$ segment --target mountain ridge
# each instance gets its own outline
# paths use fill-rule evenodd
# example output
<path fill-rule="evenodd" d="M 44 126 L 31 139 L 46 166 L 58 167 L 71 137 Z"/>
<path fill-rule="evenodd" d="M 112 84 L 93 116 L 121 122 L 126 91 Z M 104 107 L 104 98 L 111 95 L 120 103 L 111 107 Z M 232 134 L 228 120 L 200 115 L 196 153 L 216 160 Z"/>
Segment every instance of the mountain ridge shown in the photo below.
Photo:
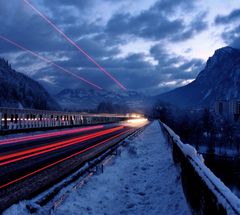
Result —
<path fill-rule="evenodd" d="M 76 89 L 64 89 L 54 96 L 54 98 L 58 99 L 59 103 L 63 106 L 64 109 L 73 110 L 83 110 L 90 109 L 92 110 L 96 108 L 102 102 L 111 102 L 114 104 L 124 105 L 127 107 L 131 109 L 141 110 L 145 110 L 146 108 L 150 108 L 150 105 L 146 105 L 146 101 L 151 101 L 151 98 L 150 98 L 143 94 L 135 91 L 129 91 L 125 92 L 119 91 L 111 91 L 105 90 L 97 91 L 92 89 L 88 89 L 78 88 Z"/>
<path fill-rule="evenodd" d="M 17 108 L 28 108 L 32 109 L 53 110 L 60 110 L 61 108 L 57 103 L 44 88 L 41 84 L 27 76 L 14 70 L 8 62 L 4 58 L 0 58 L 0 107 Z"/>
<path fill-rule="evenodd" d="M 194 81 L 184 86 L 156 96 L 158 100 L 176 105 L 182 108 L 212 107 L 216 100 L 223 99 L 233 99 L 240 98 L 240 49 L 238 49 L 227 46 L 216 50 L 213 56 L 209 57 L 206 63 L 205 67 L 198 75 Z"/>

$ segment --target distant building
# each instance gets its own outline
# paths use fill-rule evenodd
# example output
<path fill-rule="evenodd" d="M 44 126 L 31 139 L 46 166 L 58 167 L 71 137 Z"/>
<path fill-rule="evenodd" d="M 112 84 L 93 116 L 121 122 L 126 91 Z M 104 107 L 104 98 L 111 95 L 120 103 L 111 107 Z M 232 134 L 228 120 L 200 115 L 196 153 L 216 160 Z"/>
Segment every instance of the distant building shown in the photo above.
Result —
<path fill-rule="evenodd" d="M 235 122 L 240 122 L 240 99 L 234 99 L 230 100 L 219 100 L 215 102 L 215 113 L 225 118 Z"/>
<path fill-rule="evenodd" d="M 227 117 L 229 113 L 229 104 L 227 100 L 219 100 L 221 101 L 216 101 L 215 104 L 215 113 L 219 115 Z"/>

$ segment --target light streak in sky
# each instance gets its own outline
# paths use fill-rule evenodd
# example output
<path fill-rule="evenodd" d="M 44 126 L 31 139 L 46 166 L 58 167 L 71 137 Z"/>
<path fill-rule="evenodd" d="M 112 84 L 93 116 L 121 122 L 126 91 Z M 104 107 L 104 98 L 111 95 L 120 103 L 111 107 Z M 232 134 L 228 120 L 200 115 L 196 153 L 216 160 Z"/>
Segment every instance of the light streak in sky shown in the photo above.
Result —
<path fill-rule="evenodd" d="M 103 89 L 99 86 L 76 74 L 72 72 L 67 69 L 66 69 L 61 66 L 60 66 L 47 58 L 42 56 L 35 52 L 31 50 L 26 48 L 14 41 L 13 41 L 2 35 L 0 35 L 0 39 L 1 39 L 7 42 L 24 51 L 25 51 L 34 56 L 37 57 L 45 62 L 50 64 L 55 67 L 65 72 L 86 83 L 89 85 L 93 86 L 93 87 L 98 89 L 100 90 Z"/>
<path fill-rule="evenodd" d="M 56 31 L 61 35 L 70 43 L 74 46 L 83 54 L 93 63 L 103 72 L 109 77 L 121 88 L 126 91 L 128 90 L 114 77 L 101 66 L 90 56 L 77 44 L 71 39 L 61 30 L 51 21 L 41 12 L 35 7 L 27 0 L 22 0 L 30 7 L 41 17 Z"/>

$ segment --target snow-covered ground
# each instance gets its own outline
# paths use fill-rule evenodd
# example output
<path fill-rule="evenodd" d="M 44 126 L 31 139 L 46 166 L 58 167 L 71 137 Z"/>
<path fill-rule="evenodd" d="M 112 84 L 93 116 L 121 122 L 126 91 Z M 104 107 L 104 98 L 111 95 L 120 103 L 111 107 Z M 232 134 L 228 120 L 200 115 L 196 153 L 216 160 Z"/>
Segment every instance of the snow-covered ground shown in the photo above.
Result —
<path fill-rule="evenodd" d="M 121 156 L 117 158 L 112 166 L 106 167 L 103 174 L 95 176 L 83 187 L 70 195 L 65 201 L 53 214 L 129 214 L 185 214 L 183 215 L 191 214 L 186 202 L 182 189 L 179 174 L 173 163 L 170 150 L 161 132 L 159 124 L 155 121 L 141 134 L 131 142 Z"/>
<path fill-rule="evenodd" d="M 68 196 L 52 213 L 57 215 L 76 214 L 95 214 L 99 215 L 104 214 L 149 214 L 166 215 L 179 214 L 186 215 L 191 214 L 185 199 L 182 188 L 179 173 L 173 162 L 170 149 L 162 133 L 158 122 L 156 120 L 150 125 L 138 136 L 130 142 L 120 156 L 117 156 L 112 165 L 105 167 L 103 173 L 99 175 L 94 175 L 85 185 L 78 189 L 71 192 Z M 24 203 L 10 207 L 4 214 L 22 214 L 26 212 L 22 207 Z M 38 211 L 39 214 L 50 214 L 43 208 Z"/>

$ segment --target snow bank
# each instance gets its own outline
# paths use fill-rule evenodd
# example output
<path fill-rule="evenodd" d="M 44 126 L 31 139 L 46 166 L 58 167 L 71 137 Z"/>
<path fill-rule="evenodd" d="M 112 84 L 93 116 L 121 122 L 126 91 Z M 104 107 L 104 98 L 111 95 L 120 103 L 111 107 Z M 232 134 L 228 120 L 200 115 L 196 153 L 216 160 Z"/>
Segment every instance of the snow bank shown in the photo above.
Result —
<path fill-rule="evenodd" d="M 121 214 L 139 214 L 190 215 L 191 213 L 184 196 L 181 184 L 181 177 L 172 159 L 171 150 L 162 133 L 158 122 L 156 120 L 146 128 L 142 133 L 132 140 L 130 139 L 127 140 L 128 144 L 124 149 L 120 156 L 116 157 L 113 162 L 106 166 L 102 174 L 92 176 L 81 188 L 76 189 L 72 189 L 79 181 L 72 184 L 65 188 L 64 192 L 56 196 L 55 199 L 46 206 L 40 209 L 36 214 L 54 214 L 58 215 L 75 214 L 99 214 L 97 215 L 108 214 L 114 215 Z M 15 205 L 5 211 L 4 215 L 12 214 L 19 215 L 27 214 L 26 207 L 27 201 L 20 204 Z M 49 212 L 49 210 L 54 203 L 68 193 L 68 194 L 62 203 L 53 211 Z"/>
<path fill-rule="evenodd" d="M 185 154 L 191 157 L 196 157 L 197 153 L 196 149 L 192 146 L 188 144 L 184 144 L 183 143 L 182 148 Z"/>
<path fill-rule="evenodd" d="M 132 214 L 186 214 L 190 214 L 182 189 L 179 174 L 175 167 L 171 157 L 171 153 L 161 132 L 158 122 L 153 122 L 146 130 L 131 142 L 123 152 L 115 161 L 114 165 L 106 167 L 103 174 L 94 177 L 81 189 L 71 194 L 66 200 L 57 210 L 52 213 L 56 214 Z"/>
<path fill-rule="evenodd" d="M 113 215 L 118 214 L 166 214 L 187 215 L 191 213 L 188 207 L 183 193 L 179 174 L 173 162 L 171 155 L 171 151 L 162 133 L 158 122 L 153 122 L 137 137 L 129 143 L 120 156 L 115 159 L 113 164 L 105 168 L 103 174 L 93 176 L 88 183 L 81 188 L 71 193 L 59 207 L 50 213 L 59 215 L 64 214 L 109 214 Z M 44 215 L 44 208 L 38 212 Z"/>
<path fill-rule="evenodd" d="M 221 203 L 228 212 L 236 212 L 240 215 L 240 200 L 220 179 L 216 177 L 210 169 L 204 164 L 202 155 L 198 154 L 195 148 L 187 144 L 182 143 L 178 135 L 175 134 L 172 129 L 167 126 L 166 124 L 162 123 L 162 124 L 174 141 L 182 151 L 185 156 L 188 157 L 193 167 L 212 192 L 217 198 L 219 202 L 220 203 Z"/>

